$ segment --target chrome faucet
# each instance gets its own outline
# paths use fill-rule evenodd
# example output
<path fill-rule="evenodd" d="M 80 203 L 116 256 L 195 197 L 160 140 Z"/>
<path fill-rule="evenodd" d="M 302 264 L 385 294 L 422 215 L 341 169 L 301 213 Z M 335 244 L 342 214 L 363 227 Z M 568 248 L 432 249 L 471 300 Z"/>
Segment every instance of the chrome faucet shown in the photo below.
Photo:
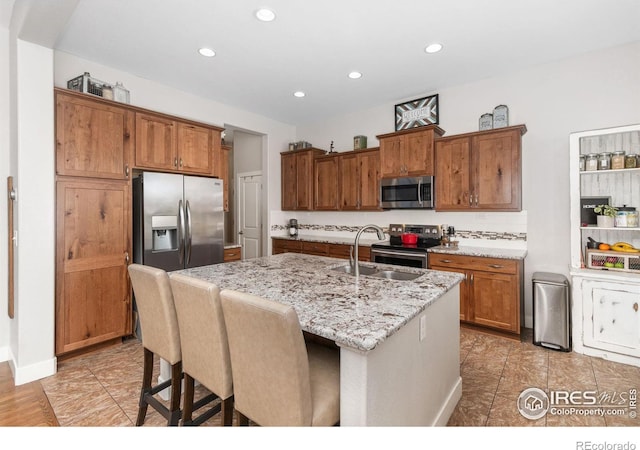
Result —
<path fill-rule="evenodd" d="M 376 230 L 377 234 L 379 240 L 384 240 L 385 236 L 384 232 L 381 227 L 373 224 L 368 224 L 359 229 L 356 235 L 354 245 L 355 251 L 350 254 L 350 256 L 354 256 L 350 260 L 350 264 L 353 269 L 353 273 L 357 278 L 359 275 L 359 265 L 358 256 L 359 242 L 361 234 L 367 229 L 371 228 Z M 355 253 L 355 256 L 352 254 Z"/>

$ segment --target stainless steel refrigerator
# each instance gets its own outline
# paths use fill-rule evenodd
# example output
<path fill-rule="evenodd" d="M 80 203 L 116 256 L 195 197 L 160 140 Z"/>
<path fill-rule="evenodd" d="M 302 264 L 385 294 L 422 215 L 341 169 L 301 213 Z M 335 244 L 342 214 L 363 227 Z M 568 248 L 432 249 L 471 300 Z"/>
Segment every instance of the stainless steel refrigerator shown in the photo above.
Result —
<path fill-rule="evenodd" d="M 133 232 L 134 262 L 160 268 L 169 271 L 219 263 L 223 263 L 224 237 L 223 183 L 221 179 L 150 172 L 143 172 L 133 180 Z"/>

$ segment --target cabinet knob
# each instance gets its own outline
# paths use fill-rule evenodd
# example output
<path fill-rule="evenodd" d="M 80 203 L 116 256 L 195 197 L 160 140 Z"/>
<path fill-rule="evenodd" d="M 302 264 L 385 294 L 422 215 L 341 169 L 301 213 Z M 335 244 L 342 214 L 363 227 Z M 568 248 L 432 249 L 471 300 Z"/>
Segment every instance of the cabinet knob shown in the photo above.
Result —
<path fill-rule="evenodd" d="M 125 173 L 126 177 L 129 177 L 130 172 L 129 165 L 127 164 L 125 164 Z"/>
<path fill-rule="evenodd" d="M 178 165 L 178 161 L 177 156 L 174 160 L 174 167 L 176 167 L 177 169 Z"/>
<path fill-rule="evenodd" d="M 638 310 L 638 304 L 636 301 L 633 306 L 634 311 L 637 312 Z"/>
<path fill-rule="evenodd" d="M 125 261 L 128 265 L 130 259 L 129 257 L 129 253 L 127 252 L 125 252 Z"/>
<path fill-rule="evenodd" d="M 183 166 L 183 160 L 184 159 L 180 158 L 180 168 L 184 167 Z"/>

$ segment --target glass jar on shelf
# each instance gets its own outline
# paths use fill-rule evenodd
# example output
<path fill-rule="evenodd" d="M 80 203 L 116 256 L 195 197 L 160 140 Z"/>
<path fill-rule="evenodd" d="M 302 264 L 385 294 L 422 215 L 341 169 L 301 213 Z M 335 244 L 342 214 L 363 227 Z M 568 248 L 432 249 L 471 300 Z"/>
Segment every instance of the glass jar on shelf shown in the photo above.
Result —
<path fill-rule="evenodd" d="M 586 162 L 585 160 L 586 171 L 594 171 L 598 170 L 598 158 L 597 154 L 590 154 L 586 155 Z"/>
<path fill-rule="evenodd" d="M 639 156 L 635 154 L 627 154 L 625 157 L 625 168 L 635 168 L 639 166 L 640 166 Z"/>
<path fill-rule="evenodd" d="M 610 170 L 611 168 L 611 161 L 612 153 L 608 152 L 603 152 L 598 155 L 598 170 Z"/>
<path fill-rule="evenodd" d="M 584 155 L 580 155 L 579 158 L 579 171 L 581 171 L 581 172 L 586 170 L 586 156 Z"/>
<path fill-rule="evenodd" d="M 616 170 L 625 168 L 625 151 L 615 151 L 617 152 L 613 152 L 611 159 L 611 169 Z"/>

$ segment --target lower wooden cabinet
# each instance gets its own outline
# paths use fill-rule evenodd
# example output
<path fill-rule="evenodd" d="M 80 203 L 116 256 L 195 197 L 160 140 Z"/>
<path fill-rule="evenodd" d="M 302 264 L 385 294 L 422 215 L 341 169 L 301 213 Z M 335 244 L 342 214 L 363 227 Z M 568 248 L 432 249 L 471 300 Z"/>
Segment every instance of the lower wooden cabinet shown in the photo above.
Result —
<path fill-rule="evenodd" d="M 291 252 L 333 257 L 345 259 L 349 259 L 350 255 L 350 250 L 352 246 L 347 244 L 340 244 L 312 241 L 296 240 L 277 238 L 272 238 L 272 254 L 277 254 Z M 370 261 L 370 248 L 366 246 L 359 246 L 358 257 L 359 261 Z"/>
<path fill-rule="evenodd" d="M 523 262 L 519 260 L 448 254 L 429 253 L 429 269 L 463 273 L 465 278 L 460 287 L 460 320 L 467 323 L 484 327 L 488 329 L 519 335 L 520 331 L 523 302 Z"/>
<path fill-rule="evenodd" d="M 56 224 L 56 331 L 55 352 L 58 356 L 126 336 L 131 334 L 131 290 L 127 271 L 131 250 L 131 190 L 128 182 L 103 180 L 68 179 L 57 181 L 56 190 L 57 211 Z"/>
<path fill-rule="evenodd" d="M 236 247 L 232 248 L 225 248 L 224 250 L 224 254 L 223 261 L 226 262 L 238 261 L 242 259 L 242 254 L 241 247 Z"/>

